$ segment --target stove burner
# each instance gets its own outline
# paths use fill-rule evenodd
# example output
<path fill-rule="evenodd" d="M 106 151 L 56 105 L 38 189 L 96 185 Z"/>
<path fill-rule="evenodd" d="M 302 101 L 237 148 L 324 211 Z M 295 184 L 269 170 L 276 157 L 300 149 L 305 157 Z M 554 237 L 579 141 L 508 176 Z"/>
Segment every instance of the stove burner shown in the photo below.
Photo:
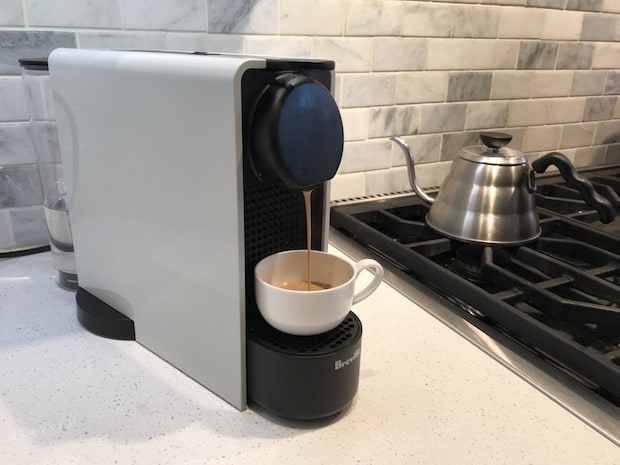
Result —
<path fill-rule="evenodd" d="M 455 257 L 453 262 L 448 265 L 448 268 L 460 275 L 474 282 L 481 283 L 485 281 L 484 277 L 485 265 L 493 262 L 493 247 L 475 244 L 468 244 L 457 248 L 455 251 Z"/>

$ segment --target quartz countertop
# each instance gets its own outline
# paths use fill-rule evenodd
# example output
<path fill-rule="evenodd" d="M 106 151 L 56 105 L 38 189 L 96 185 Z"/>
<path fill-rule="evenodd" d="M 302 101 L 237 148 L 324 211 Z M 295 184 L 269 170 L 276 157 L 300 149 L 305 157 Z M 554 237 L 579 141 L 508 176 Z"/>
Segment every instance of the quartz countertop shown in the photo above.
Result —
<path fill-rule="evenodd" d="M 89 333 L 76 320 L 74 294 L 56 287 L 50 253 L 0 260 L 0 463 L 5 464 L 260 464 L 474 464 L 620 464 L 620 448 L 521 379 L 383 282 L 373 295 L 353 308 L 364 327 L 359 390 L 351 406 L 333 420 L 302 423 L 282 421 L 252 407 L 240 412 L 136 342 L 108 340 Z"/>

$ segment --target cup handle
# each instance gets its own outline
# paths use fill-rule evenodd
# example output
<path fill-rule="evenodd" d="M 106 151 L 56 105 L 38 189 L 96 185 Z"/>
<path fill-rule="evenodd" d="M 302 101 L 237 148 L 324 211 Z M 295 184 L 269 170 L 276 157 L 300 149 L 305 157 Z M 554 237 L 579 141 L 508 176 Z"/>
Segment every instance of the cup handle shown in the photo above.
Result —
<path fill-rule="evenodd" d="M 352 303 L 353 305 L 363 300 L 372 294 L 382 282 L 384 274 L 384 269 L 378 262 L 372 259 L 362 259 L 354 264 L 355 273 L 354 274 L 354 278 L 356 281 L 361 271 L 368 269 L 373 269 L 375 274 L 371 282 L 364 288 L 354 295 Z"/>

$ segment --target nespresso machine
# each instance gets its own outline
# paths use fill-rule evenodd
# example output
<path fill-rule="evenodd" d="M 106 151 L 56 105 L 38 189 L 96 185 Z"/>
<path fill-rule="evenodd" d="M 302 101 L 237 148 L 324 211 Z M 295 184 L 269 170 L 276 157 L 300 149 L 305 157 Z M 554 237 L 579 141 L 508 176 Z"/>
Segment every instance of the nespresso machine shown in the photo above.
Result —
<path fill-rule="evenodd" d="M 260 316 L 254 300 L 253 267 L 263 258 L 279 251 L 306 248 L 306 222 L 302 190 L 312 188 L 312 249 L 327 248 L 329 205 L 329 180 L 335 175 L 342 156 L 343 132 L 339 111 L 332 97 L 334 65 L 331 61 L 263 58 L 234 55 L 196 53 L 57 49 L 48 57 L 60 144 L 67 184 L 69 208 L 80 287 L 76 295 L 78 319 L 85 328 L 104 337 L 134 339 L 239 409 L 250 401 L 279 416 L 295 419 L 318 419 L 339 413 L 352 401 L 358 386 L 362 326 L 353 312 L 337 329 L 316 336 L 292 336 L 271 328 Z"/>

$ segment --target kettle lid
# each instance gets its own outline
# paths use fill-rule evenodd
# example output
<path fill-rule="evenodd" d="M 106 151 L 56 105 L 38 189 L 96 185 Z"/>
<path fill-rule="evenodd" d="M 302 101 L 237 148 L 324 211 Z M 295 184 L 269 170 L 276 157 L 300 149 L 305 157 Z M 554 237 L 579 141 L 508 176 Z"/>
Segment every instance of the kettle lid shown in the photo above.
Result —
<path fill-rule="evenodd" d="M 519 151 L 505 147 L 512 139 L 512 135 L 504 133 L 494 132 L 481 132 L 479 136 L 484 145 L 476 145 L 463 148 L 458 157 L 478 163 L 510 166 L 527 164 L 527 158 Z"/>

